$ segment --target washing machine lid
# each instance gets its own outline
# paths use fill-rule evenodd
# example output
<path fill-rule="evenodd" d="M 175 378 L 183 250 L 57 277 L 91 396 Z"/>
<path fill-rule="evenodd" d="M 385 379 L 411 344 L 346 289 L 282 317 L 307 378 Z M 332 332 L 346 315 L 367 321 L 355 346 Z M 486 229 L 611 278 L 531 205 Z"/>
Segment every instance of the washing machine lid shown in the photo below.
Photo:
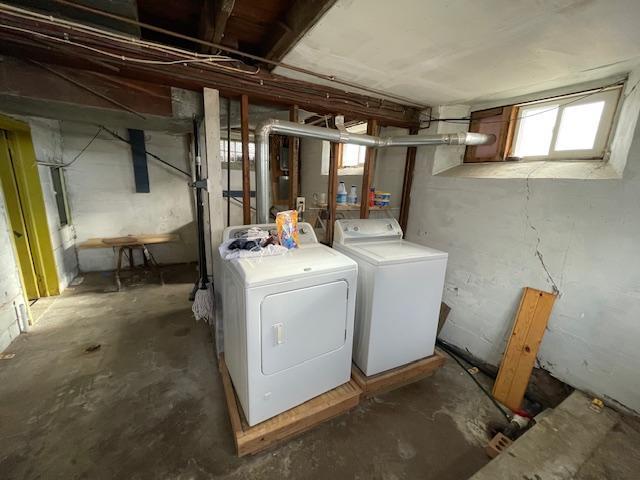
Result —
<path fill-rule="evenodd" d="M 232 266 L 244 281 L 246 286 L 257 286 L 285 281 L 297 278 L 303 278 L 315 275 L 339 271 L 352 270 L 356 269 L 357 265 L 353 260 L 337 251 L 320 244 L 309 244 L 290 250 L 286 254 L 270 256 L 234 259 L 230 261 Z"/>
<path fill-rule="evenodd" d="M 402 240 L 390 240 L 378 242 L 364 241 L 340 246 L 340 249 L 356 256 L 375 265 L 390 264 L 445 259 L 449 256 L 447 253 L 425 246 Z"/>

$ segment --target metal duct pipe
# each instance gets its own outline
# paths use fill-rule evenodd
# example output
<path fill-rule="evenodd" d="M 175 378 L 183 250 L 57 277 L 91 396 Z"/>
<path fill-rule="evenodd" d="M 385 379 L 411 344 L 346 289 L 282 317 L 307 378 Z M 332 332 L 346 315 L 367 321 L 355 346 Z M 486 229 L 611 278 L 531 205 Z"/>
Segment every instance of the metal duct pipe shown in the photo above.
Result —
<path fill-rule="evenodd" d="M 489 144 L 496 140 L 493 134 L 463 133 L 432 135 L 408 135 L 381 137 L 359 134 L 355 134 L 345 131 L 295 123 L 282 120 L 272 119 L 260 123 L 256 126 L 255 133 L 256 148 L 255 152 L 256 172 L 256 223 L 260 224 L 269 223 L 270 186 L 269 181 L 269 135 L 275 134 L 324 140 L 336 143 L 347 143 L 376 148 L 420 146 L 429 145 L 478 145 Z"/>

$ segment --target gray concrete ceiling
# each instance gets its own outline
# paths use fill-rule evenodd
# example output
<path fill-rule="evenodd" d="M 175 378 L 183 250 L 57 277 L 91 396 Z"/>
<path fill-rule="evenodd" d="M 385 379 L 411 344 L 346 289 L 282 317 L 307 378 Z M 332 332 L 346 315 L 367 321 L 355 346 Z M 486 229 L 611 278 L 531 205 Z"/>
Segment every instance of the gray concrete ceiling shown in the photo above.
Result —
<path fill-rule="evenodd" d="M 355 82 L 431 105 L 463 103 L 475 104 L 594 80 L 629 71 L 640 62 L 640 0 L 628 0 L 340 0 L 285 57 L 285 62 Z M 308 78 L 279 67 L 276 73 L 297 78 Z"/>

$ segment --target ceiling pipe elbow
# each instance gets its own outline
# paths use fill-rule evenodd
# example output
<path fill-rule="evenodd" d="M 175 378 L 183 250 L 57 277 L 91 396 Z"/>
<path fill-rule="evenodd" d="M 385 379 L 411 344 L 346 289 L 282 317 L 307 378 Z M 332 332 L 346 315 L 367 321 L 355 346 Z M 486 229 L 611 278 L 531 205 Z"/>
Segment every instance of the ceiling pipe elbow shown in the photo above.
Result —
<path fill-rule="evenodd" d="M 284 120 L 270 119 L 257 124 L 254 131 L 256 146 L 255 152 L 256 176 L 256 223 L 269 223 L 270 188 L 269 161 L 270 156 L 269 147 L 269 135 L 275 134 L 324 140 L 336 143 L 349 143 L 374 148 L 397 147 L 414 147 L 428 145 L 480 145 L 493 143 L 496 137 L 492 134 L 470 133 L 443 134 L 437 135 L 409 135 L 380 137 L 362 134 L 349 133 L 345 128 L 340 130 L 301 124 Z"/>

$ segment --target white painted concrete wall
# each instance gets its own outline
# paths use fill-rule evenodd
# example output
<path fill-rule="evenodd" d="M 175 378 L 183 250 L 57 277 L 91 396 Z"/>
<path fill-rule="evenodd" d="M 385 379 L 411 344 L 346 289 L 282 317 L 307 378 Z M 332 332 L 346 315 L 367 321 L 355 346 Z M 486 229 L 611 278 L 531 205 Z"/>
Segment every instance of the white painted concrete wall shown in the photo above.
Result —
<path fill-rule="evenodd" d="M 106 132 L 102 132 L 77 161 L 65 169 L 67 191 L 77 244 L 93 237 L 117 237 L 132 234 L 175 233 L 180 234 L 181 242 L 149 246 L 150 250 L 160 263 L 173 263 L 194 261 L 197 257 L 197 243 L 195 229 L 193 200 L 188 178 L 148 157 L 148 163 L 151 193 L 135 193 L 135 188 L 130 146 L 114 138 Z M 155 132 L 145 132 L 146 149 L 184 170 L 189 171 L 188 141 L 186 136 Z M 78 123 L 62 122 L 63 158 L 65 163 L 71 161 L 96 133 L 96 127 Z M 101 271 L 114 269 L 117 259 L 113 249 L 78 250 L 79 267 L 81 271 Z M 117 131 L 122 137 L 127 138 L 127 131 L 122 129 Z"/>
<path fill-rule="evenodd" d="M 620 118 L 621 130 L 634 137 L 622 179 L 597 180 L 464 178 L 432 175 L 436 151 L 445 147 L 425 147 L 418 150 L 409 219 L 408 239 L 449 252 L 444 300 L 453 308 L 441 337 L 494 365 L 499 365 L 524 287 L 529 286 L 550 291 L 552 286 L 535 251 L 540 253 L 561 294 L 556 302 L 538 357 L 541 366 L 571 385 L 614 400 L 636 411 L 640 411 L 640 353 L 636 345 L 640 334 L 640 221 L 640 130 L 634 123 L 637 119 L 637 109 L 634 118 Z M 639 102 L 636 90 L 627 101 Z"/>
<path fill-rule="evenodd" d="M 4 195 L 0 193 L 0 352 L 4 351 L 15 337 L 20 334 L 20 323 L 19 319 L 20 305 L 26 305 L 19 276 L 13 244 L 11 240 L 12 231 L 10 227 L 5 206 Z"/>
<path fill-rule="evenodd" d="M 48 222 L 61 291 L 65 289 L 78 273 L 78 261 L 75 248 L 75 231 L 72 224 L 61 226 L 55 196 L 55 192 L 49 166 L 39 165 L 38 169 L 44 198 Z M 63 155 L 62 135 L 59 121 L 39 118 L 29 118 L 28 122 L 30 126 L 32 139 L 36 157 L 39 162 L 54 163 L 61 163 Z"/>

